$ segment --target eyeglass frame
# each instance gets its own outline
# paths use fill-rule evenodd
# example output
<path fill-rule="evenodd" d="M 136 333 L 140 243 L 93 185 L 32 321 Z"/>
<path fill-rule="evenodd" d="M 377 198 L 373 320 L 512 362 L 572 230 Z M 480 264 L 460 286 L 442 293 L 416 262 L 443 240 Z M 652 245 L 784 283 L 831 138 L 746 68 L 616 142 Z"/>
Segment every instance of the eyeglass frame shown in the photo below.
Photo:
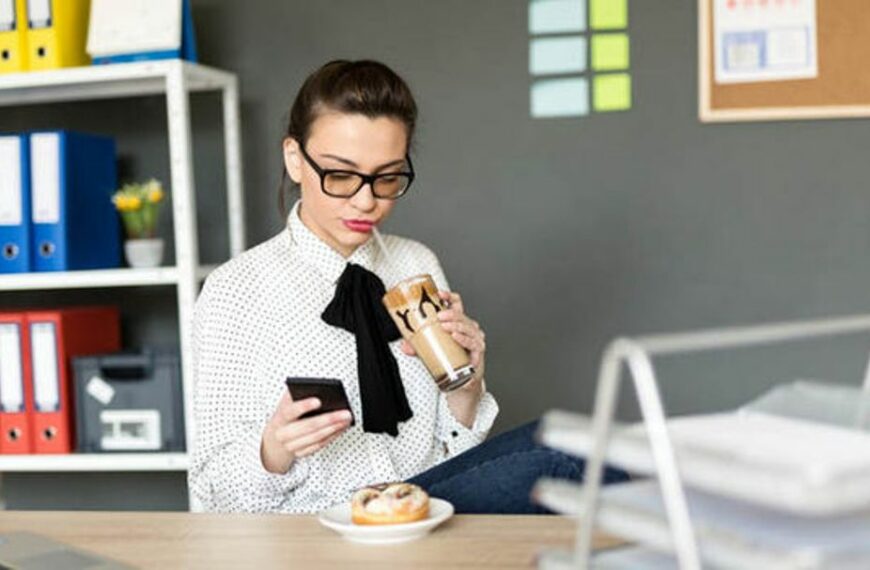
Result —
<path fill-rule="evenodd" d="M 302 143 L 299 147 L 302 155 L 306 162 L 312 167 L 319 177 L 322 192 L 331 197 L 349 199 L 356 195 L 364 186 L 369 185 L 373 196 L 378 199 L 391 200 L 396 200 L 404 196 L 410 188 L 415 178 L 415 171 L 409 154 L 404 155 L 409 169 L 408 171 L 394 172 L 384 172 L 376 174 L 366 174 L 356 171 L 345 169 L 326 169 L 317 164 L 307 151 Z M 362 181 L 356 190 L 350 194 L 344 195 L 338 195 L 328 192 L 325 185 L 326 177 L 331 174 L 338 174 L 353 175 L 359 177 Z M 408 177 L 408 184 L 402 192 L 394 196 L 380 196 L 375 193 L 375 183 L 378 179 L 396 175 L 400 175 Z"/>

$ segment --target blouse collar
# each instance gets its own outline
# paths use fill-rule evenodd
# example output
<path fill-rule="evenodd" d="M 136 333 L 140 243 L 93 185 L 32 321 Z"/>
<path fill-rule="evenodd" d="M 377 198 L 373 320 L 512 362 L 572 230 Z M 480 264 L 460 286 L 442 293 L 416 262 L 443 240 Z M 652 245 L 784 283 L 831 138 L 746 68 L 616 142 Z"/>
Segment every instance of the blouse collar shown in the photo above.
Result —
<path fill-rule="evenodd" d="M 378 252 L 375 240 L 371 238 L 355 250 L 350 257 L 346 258 L 314 234 L 302 221 L 299 215 L 301 201 L 297 201 L 288 216 L 287 227 L 290 235 L 291 245 L 303 258 L 331 283 L 336 284 L 348 263 L 359 265 L 370 271 L 375 271 L 375 263 Z"/>

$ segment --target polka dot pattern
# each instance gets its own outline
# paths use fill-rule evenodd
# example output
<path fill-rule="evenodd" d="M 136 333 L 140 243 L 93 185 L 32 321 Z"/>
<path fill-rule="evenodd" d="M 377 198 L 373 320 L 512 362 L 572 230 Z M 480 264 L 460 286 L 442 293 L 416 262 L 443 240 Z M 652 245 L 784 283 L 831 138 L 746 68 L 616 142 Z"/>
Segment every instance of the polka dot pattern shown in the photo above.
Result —
<path fill-rule="evenodd" d="M 259 456 L 262 433 L 285 389 L 284 380 L 287 376 L 336 378 L 342 380 L 356 418 L 362 418 L 354 338 L 350 333 L 322 322 L 320 315 L 334 295 L 336 283 L 347 262 L 356 263 L 378 274 L 387 286 L 403 277 L 430 272 L 440 289 L 450 289 L 436 256 L 420 243 L 391 235 L 383 235 L 391 260 L 387 260 L 372 239 L 346 259 L 314 235 L 298 218 L 298 202 L 289 216 L 287 230 L 221 266 L 209 276 L 197 301 L 194 326 L 195 406 L 196 435 L 188 478 L 192 494 L 206 511 L 312 513 L 344 500 L 357 488 L 379 482 L 408 479 L 484 441 L 499 410 L 493 395 L 486 393 L 480 403 L 474 425 L 469 430 L 455 419 L 420 359 L 402 354 L 399 340 L 391 344 L 414 416 L 399 426 L 399 436 L 363 433 L 360 421 L 322 451 L 296 461 L 287 474 L 275 475 L 264 470 Z"/>

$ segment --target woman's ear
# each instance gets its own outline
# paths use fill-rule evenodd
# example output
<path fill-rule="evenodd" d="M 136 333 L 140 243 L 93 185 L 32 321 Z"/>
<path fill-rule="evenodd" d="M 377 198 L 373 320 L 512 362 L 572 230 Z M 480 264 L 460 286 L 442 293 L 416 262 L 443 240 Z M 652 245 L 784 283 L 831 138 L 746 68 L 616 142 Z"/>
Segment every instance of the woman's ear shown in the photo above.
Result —
<path fill-rule="evenodd" d="M 285 167 L 292 181 L 297 184 L 301 184 L 302 174 L 302 159 L 298 142 L 293 137 L 286 137 L 283 142 L 283 152 Z"/>

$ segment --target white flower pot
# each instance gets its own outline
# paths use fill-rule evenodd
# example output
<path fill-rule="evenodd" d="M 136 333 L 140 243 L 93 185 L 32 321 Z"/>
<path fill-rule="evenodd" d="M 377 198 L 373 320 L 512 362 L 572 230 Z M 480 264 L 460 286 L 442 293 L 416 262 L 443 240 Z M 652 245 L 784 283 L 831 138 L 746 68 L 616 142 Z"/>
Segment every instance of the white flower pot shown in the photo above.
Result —
<path fill-rule="evenodd" d="M 155 238 L 153 239 L 130 239 L 124 242 L 124 247 L 126 259 L 129 265 L 134 268 L 149 268 L 158 267 L 162 262 L 164 246 L 164 242 L 162 238 Z"/>

